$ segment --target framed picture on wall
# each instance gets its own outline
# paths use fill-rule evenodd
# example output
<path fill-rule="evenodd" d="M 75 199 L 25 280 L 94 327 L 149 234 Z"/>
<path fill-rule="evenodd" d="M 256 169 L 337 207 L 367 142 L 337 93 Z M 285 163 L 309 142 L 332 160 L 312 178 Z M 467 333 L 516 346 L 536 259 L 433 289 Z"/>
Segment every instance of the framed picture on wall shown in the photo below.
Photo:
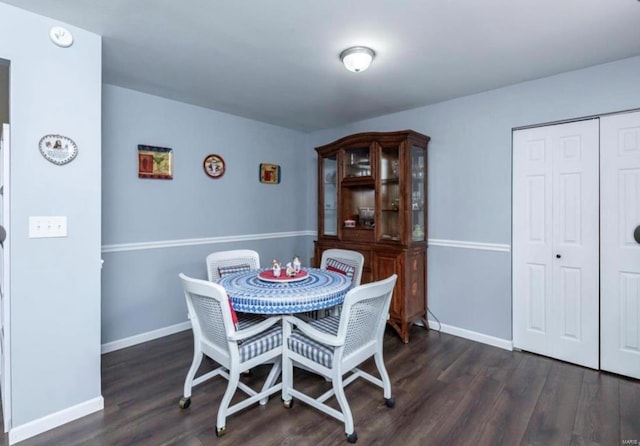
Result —
<path fill-rule="evenodd" d="M 171 180 L 173 178 L 172 173 L 172 149 L 170 148 L 145 145 L 138 145 L 138 178 L 163 179 Z"/>
<path fill-rule="evenodd" d="M 276 184 L 280 183 L 281 179 L 281 170 L 279 165 L 275 164 L 265 163 L 261 163 L 259 170 L 259 178 L 260 182 L 268 184 Z"/>

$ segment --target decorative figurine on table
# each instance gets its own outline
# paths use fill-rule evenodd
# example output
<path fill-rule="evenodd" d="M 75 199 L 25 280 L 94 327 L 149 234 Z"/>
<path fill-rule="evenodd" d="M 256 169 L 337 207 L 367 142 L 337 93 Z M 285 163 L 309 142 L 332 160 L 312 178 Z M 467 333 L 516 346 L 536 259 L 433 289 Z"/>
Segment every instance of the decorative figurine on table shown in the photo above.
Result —
<path fill-rule="evenodd" d="M 273 259 L 272 262 L 273 277 L 280 277 L 281 273 L 281 266 L 277 259 Z"/>
<path fill-rule="evenodd" d="M 288 262 L 286 265 L 286 275 L 289 277 L 294 277 L 296 274 L 295 268 L 293 266 L 291 262 Z"/>
<path fill-rule="evenodd" d="M 294 256 L 292 262 L 295 273 L 296 274 L 298 274 L 301 270 L 301 264 L 300 260 L 298 256 Z"/>

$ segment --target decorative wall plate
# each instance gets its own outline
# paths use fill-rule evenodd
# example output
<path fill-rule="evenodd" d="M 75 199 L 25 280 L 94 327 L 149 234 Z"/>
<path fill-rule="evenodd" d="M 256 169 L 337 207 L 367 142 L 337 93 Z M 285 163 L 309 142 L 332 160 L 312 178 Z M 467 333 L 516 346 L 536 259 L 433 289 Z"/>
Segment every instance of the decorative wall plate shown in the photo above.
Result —
<path fill-rule="evenodd" d="M 215 179 L 220 178 L 224 174 L 225 170 L 225 163 L 222 157 L 215 154 L 211 154 L 206 156 L 203 162 L 203 168 L 206 174 L 210 177 Z"/>
<path fill-rule="evenodd" d="M 63 165 L 69 163 L 77 156 L 78 150 L 76 143 L 68 137 L 56 134 L 44 135 L 39 142 L 39 149 L 44 158 L 57 165 Z"/>

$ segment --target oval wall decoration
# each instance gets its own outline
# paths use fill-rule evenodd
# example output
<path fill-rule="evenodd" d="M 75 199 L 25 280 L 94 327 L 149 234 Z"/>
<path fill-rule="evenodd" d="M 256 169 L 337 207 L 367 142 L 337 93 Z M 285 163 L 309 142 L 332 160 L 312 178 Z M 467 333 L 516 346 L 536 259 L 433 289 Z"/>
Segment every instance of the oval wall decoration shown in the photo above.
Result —
<path fill-rule="evenodd" d="M 76 143 L 68 137 L 56 134 L 44 135 L 39 142 L 39 149 L 44 158 L 57 165 L 63 165 L 69 163 L 77 156 L 78 150 Z"/>

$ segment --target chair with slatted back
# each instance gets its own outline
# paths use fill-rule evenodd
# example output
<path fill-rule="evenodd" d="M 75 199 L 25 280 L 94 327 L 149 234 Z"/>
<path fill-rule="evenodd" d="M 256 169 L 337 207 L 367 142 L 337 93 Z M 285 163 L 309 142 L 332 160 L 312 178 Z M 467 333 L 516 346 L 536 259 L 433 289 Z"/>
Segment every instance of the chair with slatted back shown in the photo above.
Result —
<path fill-rule="evenodd" d="M 256 251 L 247 249 L 232 250 L 213 252 L 206 257 L 207 276 L 209 281 L 216 282 L 225 275 L 260 268 L 260 260 L 259 255 Z M 237 324 L 240 329 L 248 327 L 257 322 L 259 322 L 263 319 L 260 315 L 243 313 L 236 314 L 232 307 L 232 315 Z"/>
<path fill-rule="evenodd" d="M 328 249 L 322 252 L 322 255 L 320 268 L 338 272 L 347 276 L 351 279 L 352 283 L 351 288 L 361 285 L 362 274 L 364 265 L 364 256 L 359 252 L 351 250 L 339 249 Z"/>
<path fill-rule="evenodd" d="M 247 249 L 239 249 L 235 250 L 221 251 L 209 254 L 206 258 L 207 273 L 209 281 L 217 281 L 224 275 L 247 270 L 260 268 L 260 260 L 259 255 L 256 251 Z"/>
<path fill-rule="evenodd" d="M 395 274 L 386 279 L 352 288 L 346 295 L 340 315 L 334 315 L 308 322 L 294 316 L 284 316 L 284 322 L 282 398 L 286 407 L 292 407 L 293 397 L 345 423 L 345 432 L 350 443 L 355 443 L 357 439 L 352 414 L 343 388 L 360 377 L 382 388 L 385 404 L 392 408 L 395 402 L 392 397 L 390 380 L 383 361 L 383 338 L 392 295 L 397 278 Z M 311 397 L 293 386 L 293 365 L 323 376 L 332 382 L 332 389 L 317 397 Z M 361 370 L 357 367 L 373 355 L 378 370 L 379 378 Z M 324 402 L 333 396 L 336 397 L 340 410 L 335 409 Z"/>
<path fill-rule="evenodd" d="M 282 336 L 281 317 L 271 317 L 246 327 L 237 329 L 232 319 L 231 306 L 226 292 L 223 287 L 213 282 L 191 278 L 181 273 L 179 276 L 183 287 L 192 326 L 194 341 L 194 354 L 192 363 L 185 380 L 183 397 L 180 401 L 180 407 L 185 409 L 191 405 L 192 387 L 217 376 L 222 376 L 228 380 L 227 387 L 219 406 L 216 424 L 216 434 L 221 437 L 226 431 L 226 417 L 235 413 L 257 402 L 266 403 L 269 396 L 279 391 L 282 385 L 276 382 L 281 370 Z M 262 364 L 269 364 L 271 369 L 260 391 L 256 391 L 239 380 L 241 374 Z M 195 376 L 205 355 L 217 363 L 219 367 L 198 377 Z M 232 405 L 231 400 L 238 388 L 246 393 L 248 397 Z"/>
<path fill-rule="evenodd" d="M 320 268 L 340 273 L 350 278 L 352 282 L 351 288 L 361 285 L 362 274 L 364 265 L 364 256 L 359 252 L 351 250 L 339 249 L 326 249 L 322 254 Z M 332 314 L 339 314 L 342 305 L 337 306 L 321 312 L 324 316 Z M 309 314 L 305 315 L 308 319 L 312 318 L 317 320 L 317 312 L 314 314 Z"/>

